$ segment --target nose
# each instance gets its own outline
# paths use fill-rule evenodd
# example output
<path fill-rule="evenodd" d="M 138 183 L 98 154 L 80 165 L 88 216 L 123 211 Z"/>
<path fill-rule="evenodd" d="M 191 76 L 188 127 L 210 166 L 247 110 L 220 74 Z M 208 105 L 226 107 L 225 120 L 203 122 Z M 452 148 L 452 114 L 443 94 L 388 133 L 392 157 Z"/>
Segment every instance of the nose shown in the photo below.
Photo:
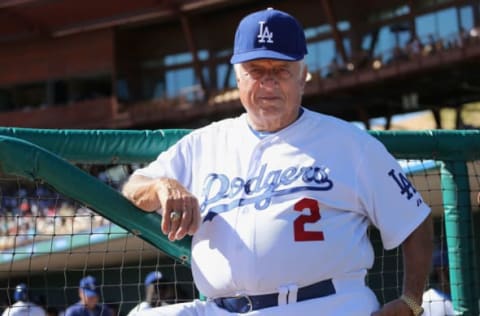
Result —
<path fill-rule="evenodd" d="M 264 85 L 270 83 L 275 85 L 278 84 L 278 78 L 277 78 L 273 69 L 265 69 L 265 73 L 263 75 L 261 79 L 261 84 Z"/>

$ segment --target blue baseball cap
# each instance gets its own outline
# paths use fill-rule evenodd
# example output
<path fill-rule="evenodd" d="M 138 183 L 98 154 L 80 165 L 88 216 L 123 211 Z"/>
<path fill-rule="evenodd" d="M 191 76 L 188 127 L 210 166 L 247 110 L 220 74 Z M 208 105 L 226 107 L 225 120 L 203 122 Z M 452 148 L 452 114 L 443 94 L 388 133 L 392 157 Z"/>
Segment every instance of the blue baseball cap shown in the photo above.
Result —
<path fill-rule="evenodd" d="M 269 7 L 268 9 L 252 13 L 243 18 L 239 24 L 235 34 L 234 47 L 234 51 L 230 61 L 233 64 L 241 63 L 258 59 L 273 59 L 291 61 L 297 61 L 303 59 L 307 52 L 305 36 L 303 28 L 295 18 L 287 13 Z"/>
<path fill-rule="evenodd" d="M 18 285 L 17 285 L 15 289 L 14 295 L 14 299 L 16 302 L 19 301 L 24 301 L 24 302 L 28 300 L 28 289 L 26 285 L 27 284 L 22 283 Z"/>
<path fill-rule="evenodd" d="M 98 296 L 99 294 L 98 287 L 96 281 L 96 279 L 92 276 L 86 276 L 80 280 L 80 284 L 79 286 L 83 293 L 88 297 Z"/>
<path fill-rule="evenodd" d="M 153 283 L 157 281 L 159 281 L 163 279 L 163 276 L 161 272 L 159 271 L 153 271 L 148 274 L 145 279 L 145 286 L 148 286 Z"/>

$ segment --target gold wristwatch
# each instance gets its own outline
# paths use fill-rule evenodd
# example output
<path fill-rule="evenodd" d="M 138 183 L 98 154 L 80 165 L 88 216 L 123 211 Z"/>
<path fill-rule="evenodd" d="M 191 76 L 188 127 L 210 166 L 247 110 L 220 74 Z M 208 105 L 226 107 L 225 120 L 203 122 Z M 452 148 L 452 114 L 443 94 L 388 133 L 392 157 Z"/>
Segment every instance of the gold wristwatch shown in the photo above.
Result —
<path fill-rule="evenodd" d="M 405 302 L 408 307 L 410 308 L 413 313 L 414 316 L 421 316 L 424 311 L 423 307 L 417 303 L 411 298 L 403 294 L 402 294 L 400 298 L 401 300 Z"/>

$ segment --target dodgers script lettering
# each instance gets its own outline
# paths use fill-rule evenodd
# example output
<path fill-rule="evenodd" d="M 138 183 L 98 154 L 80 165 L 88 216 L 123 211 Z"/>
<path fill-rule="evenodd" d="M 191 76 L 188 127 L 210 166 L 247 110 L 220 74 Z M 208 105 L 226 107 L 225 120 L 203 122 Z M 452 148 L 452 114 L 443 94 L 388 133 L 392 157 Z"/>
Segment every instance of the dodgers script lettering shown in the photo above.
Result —
<path fill-rule="evenodd" d="M 292 166 L 285 169 L 272 170 L 267 173 L 268 165 L 263 163 L 257 175 L 248 179 L 244 179 L 240 177 L 233 177 L 231 180 L 227 175 L 219 173 L 211 173 L 207 175 L 204 181 L 202 196 L 203 200 L 200 206 L 202 212 L 208 211 L 204 221 L 210 220 L 219 213 L 227 211 L 236 207 L 253 204 L 256 209 L 263 210 L 267 208 L 271 203 L 272 197 L 286 195 L 301 191 L 324 191 L 329 190 L 333 187 L 333 183 L 328 177 L 328 171 L 325 167 L 311 166 Z"/>

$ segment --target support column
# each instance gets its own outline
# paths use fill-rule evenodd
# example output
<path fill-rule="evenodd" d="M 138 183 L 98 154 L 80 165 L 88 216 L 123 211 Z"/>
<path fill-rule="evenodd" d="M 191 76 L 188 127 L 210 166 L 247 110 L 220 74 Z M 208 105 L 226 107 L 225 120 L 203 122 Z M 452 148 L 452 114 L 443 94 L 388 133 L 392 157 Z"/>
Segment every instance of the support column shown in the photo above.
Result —
<path fill-rule="evenodd" d="M 461 313 L 461 315 L 478 315 L 478 298 L 476 294 L 475 281 L 475 275 L 473 261 L 473 234 L 471 225 L 472 220 L 468 171 L 465 161 L 447 161 L 442 164 L 441 169 L 441 183 L 444 207 L 446 241 L 448 249 L 449 267 L 450 283 L 452 302 L 456 311 Z"/>

